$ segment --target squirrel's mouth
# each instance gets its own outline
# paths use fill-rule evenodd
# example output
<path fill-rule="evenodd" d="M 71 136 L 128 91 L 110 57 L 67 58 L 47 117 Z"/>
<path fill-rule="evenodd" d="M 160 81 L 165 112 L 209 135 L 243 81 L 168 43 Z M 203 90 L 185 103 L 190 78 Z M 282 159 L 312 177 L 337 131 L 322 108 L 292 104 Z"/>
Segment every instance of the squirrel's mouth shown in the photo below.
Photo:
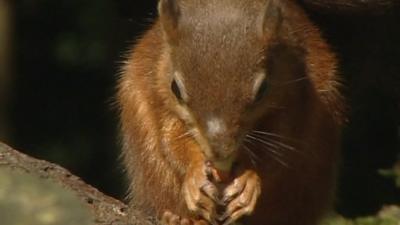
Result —
<path fill-rule="evenodd" d="M 233 153 L 226 157 L 219 157 L 211 160 L 211 161 L 216 169 L 225 172 L 229 172 L 231 171 L 234 164 L 236 160 L 237 156 L 237 154 L 235 153 Z"/>

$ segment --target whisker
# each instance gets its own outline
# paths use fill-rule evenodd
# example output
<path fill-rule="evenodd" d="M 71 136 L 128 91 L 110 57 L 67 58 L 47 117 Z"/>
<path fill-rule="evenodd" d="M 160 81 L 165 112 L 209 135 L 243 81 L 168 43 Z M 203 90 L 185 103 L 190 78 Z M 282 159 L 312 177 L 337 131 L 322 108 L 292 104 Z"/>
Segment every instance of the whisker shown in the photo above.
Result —
<path fill-rule="evenodd" d="M 274 85 L 282 87 L 285 86 L 299 82 L 304 81 L 310 79 L 306 76 L 303 77 L 295 79 L 280 83 L 276 83 L 272 85 Z"/>
<path fill-rule="evenodd" d="M 193 135 L 190 131 L 186 131 L 186 132 L 182 134 L 175 138 L 175 141 L 188 137 L 193 136 Z"/>
<path fill-rule="evenodd" d="M 279 163 L 283 166 L 287 168 L 290 168 L 289 164 L 288 164 L 278 157 L 273 155 L 272 153 L 270 156 Z"/>
<path fill-rule="evenodd" d="M 285 137 L 281 135 L 280 135 L 270 132 L 255 130 L 250 131 L 253 133 L 262 134 L 269 136 L 275 137 L 283 139 L 289 139 L 289 140 L 292 138 Z"/>
<path fill-rule="evenodd" d="M 250 160 L 254 167 L 257 167 L 256 159 L 258 158 L 256 154 L 252 151 L 251 150 L 250 148 L 245 145 L 243 145 L 244 149 L 249 153 L 249 156 Z"/>
<path fill-rule="evenodd" d="M 265 136 L 278 138 L 283 140 L 292 142 L 297 143 L 301 143 L 303 142 L 298 139 L 290 137 L 283 136 L 275 133 L 263 131 L 257 130 L 253 130 L 249 133 L 258 134 L 265 135 Z"/>
<path fill-rule="evenodd" d="M 289 145 L 277 140 L 275 140 L 271 138 L 266 137 L 255 134 L 254 135 L 254 136 L 272 144 L 273 145 L 277 146 L 278 149 L 281 149 L 298 153 L 302 153 L 302 152 L 298 150 L 294 147 L 290 145 Z"/>
<path fill-rule="evenodd" d="M 278 149 L 280 148 L 277 148 L 277 146 L 264 140 L 253 136 L 248 134 L 249 135 L 245 135 L 248 137 L 265 145 L 273 148 L 275 148 L 273 149 L 267 149 L 270 151 L 276 154 L 277 155 L 282 156 L 280 157 L 284 156 L 283 153 L 275 151 L 275 150 L 274 149 Z"/>
<path fill-rule="evenodd" d="M 256 141 L 258 141 L 263 144 L 265 144 L 265 146 L 259 150 L 262 150 L 268 153 L 272 153 L 270 154 L 268 154 L 276 160 L 281 161 L 283 163 L 287 165 L 287 163 L 284 163 L 285 162 L 281 159 L 285 157 L 285 156 L 282 152 L 276 151 L 280 148 L 277 148 L 277 146 L 270 143 L 264 141 L 260 139 L 254 138 L 253 136 L 249 135 L 246 136 Z M 265 148 L 267 147 L 274 147 L 272 148 Z"/>
<path fill-rule="evenodd" d="M 295 152 L 300 153 L 300 151 L 299 151 L 294 147 L 290 145 L 286 144 L 276 140 L 270 139 L 267 138 L 268 141 L 272 141 L 271 142 L 276 144 L 285 149 Z"/>
<path fill-rule="evenodd" d="M 278 153 L 274 150 L 269 148 L 265 148 L 265 147 L 269 147 L 264 145 L 262 149 L 259 149 L 267 153 L 269 153 L 268 155 L 274 160 L 286 168 L 290 168 L 289 164 L 287 163 L 282 159 L 279 157 L 284 157 L 284 155 L 280 154 L 276 154 Z M 256 144 L 245 138 L 244 141 L 254 145 Z M 254 156 L 256 156 L 256 160 L 257 159 L 259 159 L 259 161 L 261 161 L 260 157 L 257 157 L 257 155 L 253 152 L 251 151 Z M 246 137 L 250 137 L 252 136 L 246 135 Z M 253 140 L 255 140 L 254 138 Z"/>
<path fill-rule="evenodd" d="M 298 82 L 310 79 L 306 76 L 296 79 L 291 80 L 284 83 L 284 85 L 292 84 Z"/>

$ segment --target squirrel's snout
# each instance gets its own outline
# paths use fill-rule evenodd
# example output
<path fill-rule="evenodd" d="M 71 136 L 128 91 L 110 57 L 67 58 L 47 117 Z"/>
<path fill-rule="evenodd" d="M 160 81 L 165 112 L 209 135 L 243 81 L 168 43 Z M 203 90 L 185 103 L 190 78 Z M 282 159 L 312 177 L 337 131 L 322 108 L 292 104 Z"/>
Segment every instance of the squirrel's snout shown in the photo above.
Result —
<path fill-rule="evenodd" d="M 216 159 L 217 160 L 223 160 L 231 157 L 236 151 L 236 149 L 233 144 L 226 143 L 218 141 L 211 141 L 210 146 L 213 152 Z"/>
<path fill-rule="evenodd" d="M 235 140 L 235 132 L 230 123 L 219 117 L 210 117 L 206 123 L 206 127 L 208 143 L 215 158 L 215 160 L 225 160 L 232 157 L 236 153 L 237 149 L 236 144 L 237 140 Z"/>

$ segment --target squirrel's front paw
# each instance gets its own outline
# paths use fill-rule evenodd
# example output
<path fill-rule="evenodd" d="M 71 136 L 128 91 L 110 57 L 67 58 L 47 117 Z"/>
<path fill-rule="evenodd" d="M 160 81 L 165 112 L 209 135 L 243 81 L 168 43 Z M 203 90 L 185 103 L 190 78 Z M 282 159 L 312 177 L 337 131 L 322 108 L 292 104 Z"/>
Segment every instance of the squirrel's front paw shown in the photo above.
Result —
<path fill-rule="evenodd" d="M 212 180 L 214 175 L 216 174 L 214 169 L 210 166 L 205 163 L 204 164 L 193 166 L 189 169 L 183 184 L 183 195 L 188 208 L 192 212 L 200 216 L 206 220 L 213 225 L 216 225 L 216 210 L 218 199 L 218 190 L 211 180 Z"/>
<path fill-rule="evenodd" d="M 162 225 L 208 225 L 208 223 L 206 221 L 202 220 L 195 220 L 186 218 L 182 218 L 179 216 L 175 215 L 172 213 L 168 211 L 163 214 L 162 219 L 161 221 Z"/>
<path fill-rule="evenodd" d="M 251 170 L 247 170 L 239 177 L 235 179 L 231 185 L 226 188 L 224 192 L 223 203 L 227 205 L 226 210 L 224 214 L 220 219 L 224 225 L 232 224 L 241 217 L 245 215 L 250 215 L 254 211 L 258 198 L 261 193 L 261 184 L 259 176 L 255 172 Z"/>

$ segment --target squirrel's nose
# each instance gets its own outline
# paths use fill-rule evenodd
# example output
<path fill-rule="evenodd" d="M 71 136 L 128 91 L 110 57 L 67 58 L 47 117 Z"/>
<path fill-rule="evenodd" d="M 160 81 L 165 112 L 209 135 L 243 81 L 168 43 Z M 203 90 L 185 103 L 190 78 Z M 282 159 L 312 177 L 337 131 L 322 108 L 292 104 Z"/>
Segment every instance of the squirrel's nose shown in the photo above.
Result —
<path fill-rule="evenodd" d="M 234 144 L 234 139 L 233 141 L 231 136 L 230 138 L 231 132 L 227 131 L 227 126 L 224 120 L 217 117 L 210 117 L 212 118 L 208 119 L 206 124 L 207 128 L 207 136 L 209 144 L 216 158 L 222 159 L 231 157 L 233 153 L 234 151 L 235 153 Z"/>

